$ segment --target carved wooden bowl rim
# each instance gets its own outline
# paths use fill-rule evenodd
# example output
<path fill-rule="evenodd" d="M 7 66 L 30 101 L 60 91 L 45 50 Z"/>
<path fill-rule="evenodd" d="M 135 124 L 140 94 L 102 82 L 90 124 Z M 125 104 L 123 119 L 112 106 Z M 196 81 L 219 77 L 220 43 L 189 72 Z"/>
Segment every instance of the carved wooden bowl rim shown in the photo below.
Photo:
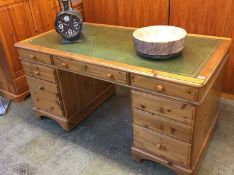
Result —
<path fill-rule="evenodd" d="M 186 30 L 183 29 L 183 28 L 172 26 L 161 25 L 157 25 L 155 26 L 151 26 L 145 27 L 138 29 L 133 33 L 133 37 L 138 40 L 141 41 L 148 43 L 156 43 L 154 44 L 160 43 L 158 44 L 173 42 L 178 41 L 185 38 L 187 34 Z"/>

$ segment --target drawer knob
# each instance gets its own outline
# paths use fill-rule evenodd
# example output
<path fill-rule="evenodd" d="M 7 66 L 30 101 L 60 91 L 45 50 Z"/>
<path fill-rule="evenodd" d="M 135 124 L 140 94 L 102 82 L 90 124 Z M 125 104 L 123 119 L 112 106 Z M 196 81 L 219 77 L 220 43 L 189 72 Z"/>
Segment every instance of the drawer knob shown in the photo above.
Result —
<path fill-rule="evenodd" d="M 187 104 L 183 104 L 181 107 L 182 111 L 183 110 L 187 108 Z"/>
<path fill-rule="evenodd" d="M 145 128 L 148 129 L 149 129 L 149 126 L 148 125 L 144 125 Z"/>
<path fill-rule="evenodd" d="M 112 79 L 113 78 L 113 74 L 108 73 L 107 76 L 108 78 Z"/>
<path fill-rule="evenodd" d="M 41 86 L 40 85 L 39 90 L 44 90 L 44 88 L 45 87 Z"/>
<path fill-rule="evenodd" d="M 159 149 L 161 149 L 162 144 L 161 146 L 161 144 L 158 144 L 155 146 Z"/>
<path fill-rule="evenodd" d="M 40 72 L 36 71 L 38 72 L 35 72 L 36 77 L 37 76 L 40 76 Z"/>
<path fill-rule="evenodd" d="M 164 108 L 163 107 L 159 107 L 158 110 L 159 113 L 164 113 Z"/>
<path fill-rule="evenodd" d="M 174 134 L 176 131 L 176 129 L 174 128 L 170 128 L 171 132 L 171 134 Z"/>
<path fill-rule="evenodd" d="M 160 150 L 166 151 L 166 146 L 160 145 L 162 144 L 157 144 L 156 147 L 159 151 Z"/>
<path fill-rule="evenodd" d="M 69 66 L 65 63 L 62 63 L 62 66 L 66 68 Z"/>
<path fill-rule="evenodd" d="M 164 91 L 164 87 L 161 85 L 157 85 L 156 87 L 156 91 L 159 92 L 163 92 Z"/>
<path fill-rule="evenodd" d="M 30 56 L 31 59 L 35 59 L 36 58 L 35 55 L 30 55 Z"/>

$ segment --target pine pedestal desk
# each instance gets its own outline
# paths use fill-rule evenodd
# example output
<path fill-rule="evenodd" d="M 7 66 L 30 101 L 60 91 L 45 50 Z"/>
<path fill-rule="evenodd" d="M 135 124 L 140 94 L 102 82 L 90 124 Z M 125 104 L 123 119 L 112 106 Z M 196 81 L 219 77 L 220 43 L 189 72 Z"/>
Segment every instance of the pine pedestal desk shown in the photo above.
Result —
<path fill-rule="evenodd" d="M 56 121 L 66 130 L 70 130 L 77 125 L 106 100 L 115 93 L 115 83 L 124 86 L 131 88 L 132 126 L 132 157 L 136 160 L 147 159 L 163 164 L 179 174 L 186 175 L 196 174 L 218 120 L 219 104 L 225 65 L 231 43 L 231 39 L 196 35 L 188 35 L 185 44 L 185 48 L 182 54 L 176 58 L 168 60 L 149 60 L 139 57 L 134 50 L 132 34 L 135 29 L 131 28 L 84 23 L 83 38 L 78 43 L 61 45 L 61 37 L 53 30 L 16 44 L 25 73 L 32 97 L 33 107 L 38 116 L 46 116 Z"/>

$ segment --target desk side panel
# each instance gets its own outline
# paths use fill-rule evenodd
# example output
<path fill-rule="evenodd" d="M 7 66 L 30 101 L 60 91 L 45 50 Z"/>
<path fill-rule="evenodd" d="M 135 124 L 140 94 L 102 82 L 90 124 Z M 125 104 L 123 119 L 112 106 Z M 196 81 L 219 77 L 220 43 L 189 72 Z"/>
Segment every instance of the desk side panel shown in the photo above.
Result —
<path fill-rule="evenodd" d="M 212 137 L 218 119 L 219 107 L 220 98 L 221 96 L 224 73 L 225 69 L 224 68 L 224 64 L 220 66 L 219 71 L 214 74 L 213 77 L 214 81 L 210 82 L 211 84 L 206 85 L 209 87 L 208 93 L 203 102 L 197 109 L 194 128 L 193 142 L 192 153 L 192 168 L 197 169 L 198 166 L 201 161 Z"/>

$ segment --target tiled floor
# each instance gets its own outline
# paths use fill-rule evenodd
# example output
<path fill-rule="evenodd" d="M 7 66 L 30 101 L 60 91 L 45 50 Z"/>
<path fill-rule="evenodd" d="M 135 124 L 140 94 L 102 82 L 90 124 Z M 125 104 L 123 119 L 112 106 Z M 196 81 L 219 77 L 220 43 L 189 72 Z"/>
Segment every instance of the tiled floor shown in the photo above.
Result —
<path fill-rule="evenodd" d="M 131 145 L 131 116 L 129 106 L 129 101 L 128 90 L 119 88 L 116 96 L 113 97 L 104 104 L 80 125 L 70 132 L 65 132 L 54 122 L 48 119 L 41 120 L 35 119 L 32 109 L 30 98 L 21 104 L 12 103 L 7 115 L 0 117 L 0 175 L 175 175 L 172 171 L 158 164 L 147 161 L 140 163 L 131 159 L 130 147 Z M 208 151 L 199 171 L 199 175 L 234 175 L 234 102 L 229 100 L 222 100 L 221 109 L 220 124 L 210 145 Z"/>

